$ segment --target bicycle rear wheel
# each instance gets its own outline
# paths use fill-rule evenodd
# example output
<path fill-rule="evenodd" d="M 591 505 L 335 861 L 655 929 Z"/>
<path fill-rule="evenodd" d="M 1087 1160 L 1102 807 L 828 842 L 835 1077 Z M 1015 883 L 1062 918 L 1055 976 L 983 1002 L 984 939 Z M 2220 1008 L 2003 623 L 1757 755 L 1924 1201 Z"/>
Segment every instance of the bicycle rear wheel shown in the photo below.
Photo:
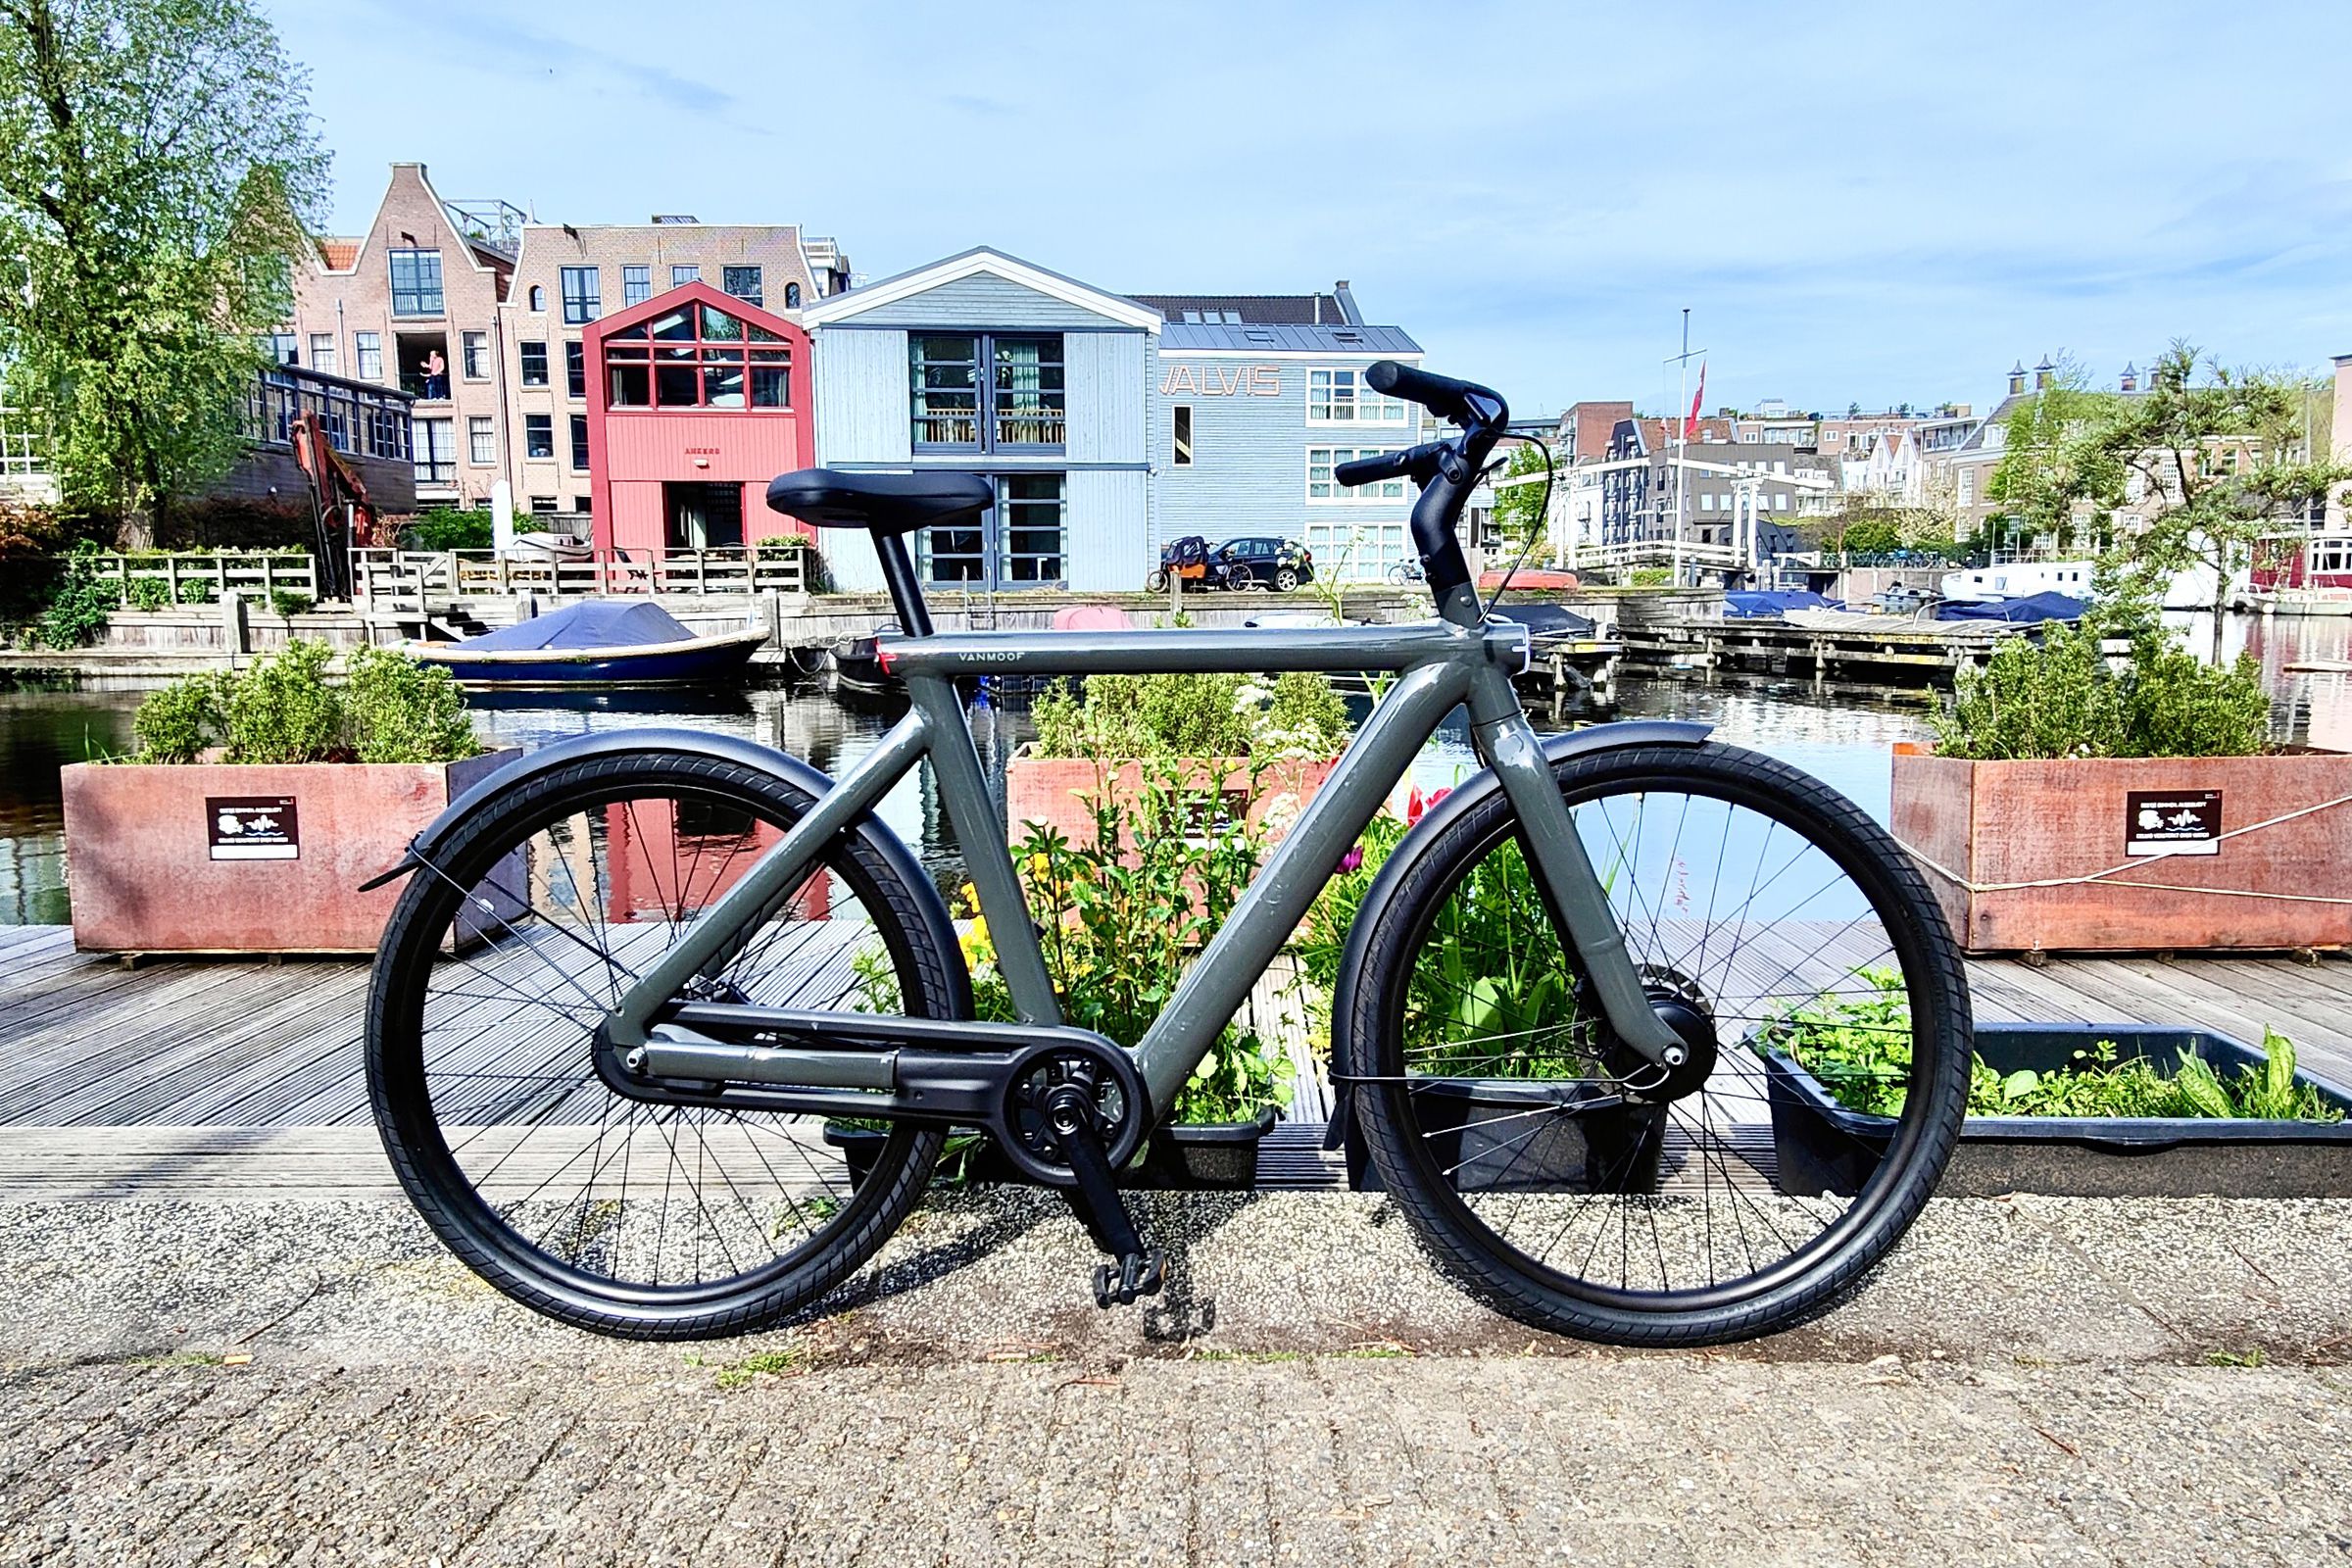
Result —
<path fill-rule="evenodd" d="M 941 1147 L 938 1133 L 896 1126 L 856 1182 L 820 1119 L 642 1102 L 613 1094 L 591 1062 L 591 1033 L 623 989 L 729 891 L 810 802 L 788 780 L 729 761 L 660 753 L 579 760 L 495 798 L 458 826 L 429 868 L 413 873 L 388 928 L 371 986 L 366 1048 L 371 1102 L 395 1172 L 427 1224 L 471 1269 L 524 1305 L 582 1328 L 633 1338 L 701 1338 L 758 1330 L 825 1293 L 877 1249 L 917 1200 Z M 968 1011 L 958 959 L 934 937 L 914 892 L 884 856 L 852 836 L 839 841 L 720 971 L 696 981 L 696 997 L 775 1005 L 954 1017 Z"/>
<path fill-rule="evenodd" d="M 1367 961 L 1342 1000 L 1338 1060 L 1359 1080 L 1351 1103 L 1379 1177 L 1443 1266 L 1498 1308 L 1536 1326 L 1625 1345 L 1697 1345 L 1763 1334 L 1829 1304 L 1893 1247 L 1934 1188 L 1955 1139 L 1968 1091 L 1970 1009 L 1955 944 L 1922 879 L 1885 830 L 1832 789 L 1767 757 L 1714 745 L 1599 752 L 1564 761 L 1554 772 L 1656 1009 L 1676 1025 L 1691 1059 L 1676 1071 L 1651 1067 L 1614 1040 L 1523 858 L 1508 802 L 1489 785 L 1367 903 Z"/>

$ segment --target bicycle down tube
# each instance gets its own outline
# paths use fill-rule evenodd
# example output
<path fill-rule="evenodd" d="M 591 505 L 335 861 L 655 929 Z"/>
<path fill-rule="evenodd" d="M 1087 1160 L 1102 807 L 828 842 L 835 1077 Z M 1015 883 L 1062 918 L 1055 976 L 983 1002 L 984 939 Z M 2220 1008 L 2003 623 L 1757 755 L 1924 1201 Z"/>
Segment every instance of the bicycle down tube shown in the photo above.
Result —
<path fill-rule="evenodd" d="M 1405 627 L 950 634 L 881 640 L 882 650 L 913 699 L 909 712 L 622 996 L 607 1028 L 615 1047 L 638 1047 L 698 976 L 722 968 L 771 906 L 791 894 L 829 838 L 872 808 L 926 755 L 991 931 L 1015 1010 L 1030 1024 L 1061 1022 L 1047 969 L 953 679 L 964 675 L 1250 670 L 1382 671 L 1399 676 L 1192 967 L 1133 1054 L 1156 1109 L 1164 1112 L 1431 734 L 1454 707 L 1467 704 L 1478 756 L 1498 774 L 1547 896 L 1578 948 L 1614 1032 L 1648 1061 L 1675 1062 L 1682 1047 L 1648 1003 L 1600 884 L 1510 683 L 1509 670 L 1526 659 L 1525 628 L 1498 622 L 1470 627 L 1436 619 Z M 873 1076 L 838 1059 L 826 1078 Z M 831 1050 L 805 1054 L 850 1059 L 883 1054 Z"/>

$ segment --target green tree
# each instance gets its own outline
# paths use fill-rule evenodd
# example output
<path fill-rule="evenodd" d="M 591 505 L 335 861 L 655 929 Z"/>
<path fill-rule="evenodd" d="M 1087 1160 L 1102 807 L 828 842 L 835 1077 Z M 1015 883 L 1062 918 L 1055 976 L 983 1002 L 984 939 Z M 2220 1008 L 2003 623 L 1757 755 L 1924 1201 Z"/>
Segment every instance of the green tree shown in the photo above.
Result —
<path fill-rule="evenodd" d="M 238 449 L 237 408 L 263 359 L 257 336 L 290 315 L 290 265 L 322 199 L 327 165 L 307 108 L 306 74 L 283 56 L 271 27 L 248 0 L 0 0 L 0 357 L 8 366 L 7 398 L 54 431 L 54 459 L 69 507 L 118 518 L 126 546 L 149 543 L 158 508 L 223 470 Z"/>
<path fill-rule="evenodd" d="M 1526 483 L 1496 487 L 1493 517 L 1494 526 L 1514 556 L 1534 539 L 1541 544 L 1544 523 L 1543 509 L 1546 487 L 1539 478 Z M 1546 467 L 1544 452 L 1529 442 L 1516 446 L 1499 478 L 1507 479 L 1528 475 L 1541 475 Z"/>
<path fill-rule="evenodd" d="M 2051 383 L 2018 406 L 2004 420 L 2002 456 L 1986 485 L 1987 497 L 2003 506 L 2008 534 L 2047 538 L 2061 551 L 2080 541 L 2087 523 L 2081 514 L 2089 498 L 2120 489 L 2123 470 L 2088 437 L 2116 417 L 2123 400 L 2116 394 L 2086 389 L 2082 370 L 2061 355 Z"/>

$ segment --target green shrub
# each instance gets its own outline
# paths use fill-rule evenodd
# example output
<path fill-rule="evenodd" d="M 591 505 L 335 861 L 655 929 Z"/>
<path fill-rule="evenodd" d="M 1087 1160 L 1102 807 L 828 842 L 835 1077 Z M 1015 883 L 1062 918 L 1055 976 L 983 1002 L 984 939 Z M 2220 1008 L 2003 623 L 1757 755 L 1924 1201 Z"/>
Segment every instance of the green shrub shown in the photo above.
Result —
<path fill-rule="evenodd" d="M 471 731 L 462 692 L 444 669 L 422 665 L 398 649 L 355 649 L 347 659 L 348 680 L 339 687 L 326 677 L 332 651 L 320 640 L 296 640 L 280 653 L 258 661 L 243 671 L 183 679 L 148 695 L 133 720 L 140 761 L 190 762 L 215 744 L 222 745 L 224 761 L 255 764 L 319 761 L 426 762 L 457 760 L 479 754 L 482 749 Z"/>
<path fill-rule="evenodd" d="M 2052 625 L 2039 639 L 2004 638 L 1984 667 L 1961 673 L 1952 705 L 1930 720 L 1938 754 L 1973 760 L 2230 756 L 2258 755 L 2266 747 L 2270 705 L 2250 657 L 2223 668 L 2203 664 L 2153 626 L 2132 637 L 2123 669 L 2112 668 L 2102 650 L 2103 624 L 2088 618 L 2075 627 Z"/>
<path fill-rule="evenodd" d="M 421 513 L 400 532 L 402 549 L 417 551 L 488 550 L 495 546 L 494 516 L 490 512 L 437 507 Z"/>
<path fill-rule="evenodd" d="M 137 747 L 136 761 L 182 764 L 197 761 L 204 751 L 216 742 L 222 727 L 220 701 L 224 678 L 208 675 L 182 677 L 145 697 L 134 717 L 133 732 Z"/>
<path fill-rule="evenodd" d="M 1345 747 L 1349 729 L 1345 705 L 1321 675 L 1292 671 L 1268 686 L 1239 673 L 1090 675 L 1079 688 L 1060 680 L 1039 695 L 1031 708 L 1039 757 L 1100 760 L 1243 757 L 1301 753 L 1327 757 Z"/>
<path fill-rule="evenodd" d="M 473 733 L 462 690 L 446 668 L 425 664 L 397 650 L 370 647 L 354 650 L 348 657 L 343 702 L 351 749 L 360 762 L 425 762 L 454 760 L 476 755 L 481 749 Z"/>
<path fill-rule="evenodd" d="M 188 577 L 180 580 L 177 586 L 177 602 L 184 606 L 202 606 L 214 604 L 218 598 L 218 590 L 214 582 L 208 577 Z"/>
<path fill-rule="evenodd" d="M 326 681 L 325 670 L 332 652 L 324 641 L 295 640 L 276 656 L 261 659 L 232 678 L 221 698 L 226 761 L 240 763 L 293 763 L 340 760 L 347 752 L 344 710 L 340 694 Z"/>
<path fill-rule="evenodd" d="M 78 545 L 58 573 L 35 630 L 39 641 L 47 648 L 68 649 L 84 646 L 104 630 L 110 615 L 120 605 L 118 585 L 100 574 L 93 557 L 101 552 L 98 547 L 86 543 Z"/>
<path fill-rule="evenodd" d="M 288 617 L 307 613 L 315 608 L 316 599 L 312 596 L 289 590 L 278 589 L 270 591 L 270 600 L 273 612 Z"/>
<path fill-rule="evenodd" d="M 163 578 L 148 576 L 131 578 L 127 586 L 126 595 L 129 607 L 142 611 L 151 612 L 165 610 L 172 602 L 171 585 Z"/>

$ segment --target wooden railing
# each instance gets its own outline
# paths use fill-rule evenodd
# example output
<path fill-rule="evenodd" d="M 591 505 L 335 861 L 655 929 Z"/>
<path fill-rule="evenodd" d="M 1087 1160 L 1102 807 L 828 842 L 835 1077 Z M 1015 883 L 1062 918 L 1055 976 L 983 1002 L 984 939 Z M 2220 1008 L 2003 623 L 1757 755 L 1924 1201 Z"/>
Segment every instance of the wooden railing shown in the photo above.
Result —
<path fill-rule="evenodd" d="M 316 564 L 311 555 L 298 553 L 172 552 L 147 555 L 101 553 L 75 558 L 90 561 L 102 580 L 114 583 L 127 605 L 132 582 L 144 578 L 164 582 L 169 602 L 179 604 L 182 584 L 209 583 L 215 600 L 233 590 L 252 598 L 266 599 L 275 592 L 297 593 L 316 599 L 318 590 Z"/>
<path fill-rule="evenodd" d="M 712 595 L 798 594 L 809 591 L 809 550 L 756 546 L 657 552 L 582 550 L 552 555 L 470 550 L 436 552 L 363 549 L 352 552 L 354 583 L 361 598 L 411 602 L 530 593 L 554 597 L 639 594 Z"/>

